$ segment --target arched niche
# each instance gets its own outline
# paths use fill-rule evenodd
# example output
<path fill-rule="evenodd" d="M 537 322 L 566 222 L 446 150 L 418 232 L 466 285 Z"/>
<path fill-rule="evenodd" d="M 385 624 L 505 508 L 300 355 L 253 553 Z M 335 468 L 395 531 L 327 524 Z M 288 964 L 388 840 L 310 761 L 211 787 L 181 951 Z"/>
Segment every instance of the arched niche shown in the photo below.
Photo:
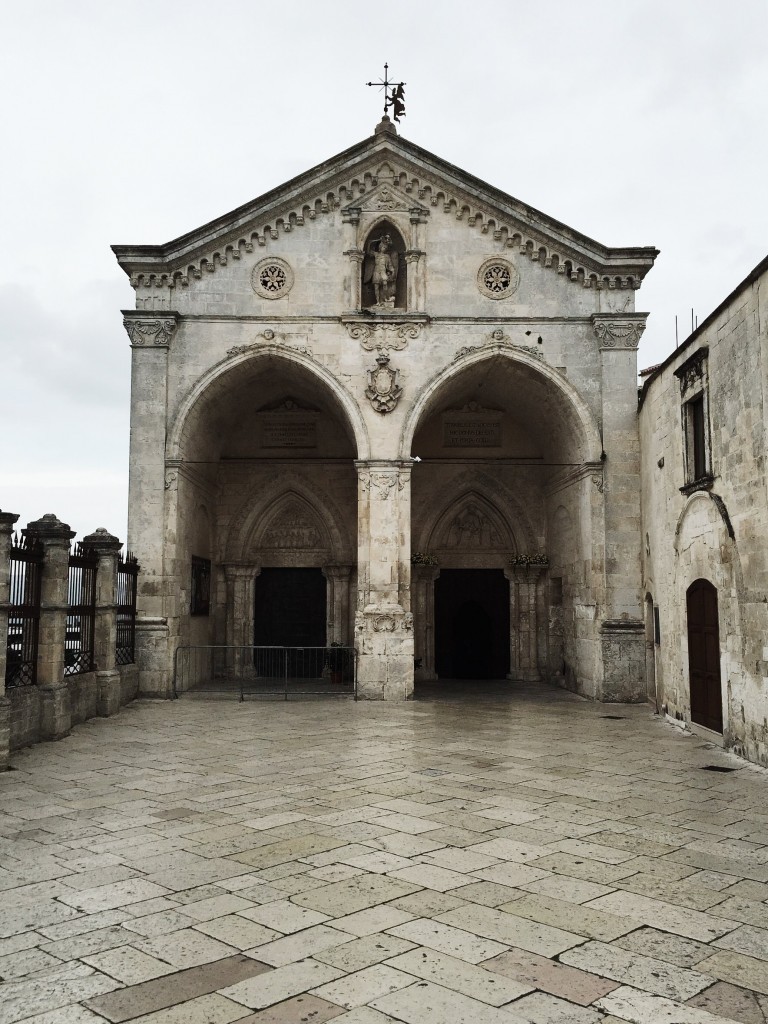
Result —
<path fill-rule="evenodd" d="M 361 304 L 363 309 L 379 312 L 405 311 L 407 307 L 407 269 L 405 255 L 407 246 L 401 233 L 391 220 L 383 219 L 376 222 L 368 231 L 364 238 L 361 289 Z"/>

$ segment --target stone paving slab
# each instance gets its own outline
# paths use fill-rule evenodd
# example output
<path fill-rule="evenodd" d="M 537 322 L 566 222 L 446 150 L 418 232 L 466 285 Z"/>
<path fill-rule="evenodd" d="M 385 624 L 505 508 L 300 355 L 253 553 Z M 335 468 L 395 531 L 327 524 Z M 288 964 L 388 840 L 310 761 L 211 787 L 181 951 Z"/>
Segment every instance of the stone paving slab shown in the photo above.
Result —
<path fill-rule="evenodd" d="M 601 717 L 602 707 L 544 686 L 512 684 L 513 699 L 386 704 L 240 704 L 222 701 L 136 702 L 111 720 L 91 720 L 62 741 L 14 753 L 14 770 L 0 780 L 0 1024 L 294 1024 L 332 1020 L 345 1024 L 617 1024 L 767 1024 L 768 1001 L 768 773 L 666 726 L 645 707 L 622 708 L 621 729 Z M 700 771 L 712 762 L 742 769 L 731 775 Z"/>

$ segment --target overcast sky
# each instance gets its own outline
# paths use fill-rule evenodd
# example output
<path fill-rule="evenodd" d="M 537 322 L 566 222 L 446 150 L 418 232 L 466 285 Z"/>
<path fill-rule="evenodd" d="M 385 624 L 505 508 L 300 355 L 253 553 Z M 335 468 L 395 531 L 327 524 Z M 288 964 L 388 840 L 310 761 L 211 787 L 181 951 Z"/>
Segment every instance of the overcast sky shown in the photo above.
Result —
<path fill-rule="evenodd" d="M 682 341 L 689 333 L 691 307 L 702 320 L 768 252 L 768 63 L 768 0 L 590 0 L 499 0 L 493 5 L 454 0 L 372 3 L 245 0 L 130 0 L 0 0 L 0 146 L 0 344 L 0 509 L 20 513 L 19 525 L 52 511 L 82 535 L 102 525 L 125 539 L 130 359 L 120 309 L 133 307 L 133 293 L 109 248 L 112 243 L 162 243 L 232 209 L 370 135 L 381 114 L 381 94 L 364 86 L 389 64 L 392 77 L 407 82 L 404 137 L 607 245 L 656 245 L 662 253 L 638 296 L 638 308 L 652 313 L 640 350 L 640 366 L 660 361 L 674 346 L 676 313 Z"/>

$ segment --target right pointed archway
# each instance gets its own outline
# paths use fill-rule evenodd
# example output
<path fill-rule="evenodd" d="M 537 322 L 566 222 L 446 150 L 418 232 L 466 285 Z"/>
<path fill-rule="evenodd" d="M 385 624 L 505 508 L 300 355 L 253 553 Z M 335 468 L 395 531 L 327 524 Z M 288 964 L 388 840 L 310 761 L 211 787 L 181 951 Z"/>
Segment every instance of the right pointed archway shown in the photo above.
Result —
<path fill-rule="evenodd" d="M 600 669 L 598 609 L 603 602 L 604 578 L 603 492 L 600 437 L 592 411 L 563 375 L 528 352 L 509 347 L 468 353 L 427 386 L 403 431 L 403 451 L 420 458 L 412 477 L 412 553 L 417 681 L 455 676 L 528 680 L 555 679 L 591 695 L 598 694 Z M 503 616 L 493 597 L 500 581 L 507 597 Z M 499 658 L 501 630 L 506 655 Z"/>

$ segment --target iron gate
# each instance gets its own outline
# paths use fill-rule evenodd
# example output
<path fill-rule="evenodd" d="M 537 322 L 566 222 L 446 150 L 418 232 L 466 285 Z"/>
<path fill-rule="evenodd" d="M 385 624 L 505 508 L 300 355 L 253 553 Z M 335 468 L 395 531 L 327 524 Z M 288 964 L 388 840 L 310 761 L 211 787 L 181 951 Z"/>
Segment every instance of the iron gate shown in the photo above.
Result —
<path fill-rule="evenodd" d="M 7 653 L 5 687 L 10 688 L 36 684 L 42 572 L 44 549 L 41 541 L 27 535 L 13 538 L 10 554 L 10 592 L 8 614 Z"/>
<path fill-rule="evenodd" d="M 336 645 L 317 647 L 200 645 L 184 645 L 176 649 L 174 660 L 173 688 L 174 698 L 186 692 L 230 694 L 242 701 L 247 697 L 280 697 L 287 701 L 290 697 L 357 697 L 356 648 Z"/>

